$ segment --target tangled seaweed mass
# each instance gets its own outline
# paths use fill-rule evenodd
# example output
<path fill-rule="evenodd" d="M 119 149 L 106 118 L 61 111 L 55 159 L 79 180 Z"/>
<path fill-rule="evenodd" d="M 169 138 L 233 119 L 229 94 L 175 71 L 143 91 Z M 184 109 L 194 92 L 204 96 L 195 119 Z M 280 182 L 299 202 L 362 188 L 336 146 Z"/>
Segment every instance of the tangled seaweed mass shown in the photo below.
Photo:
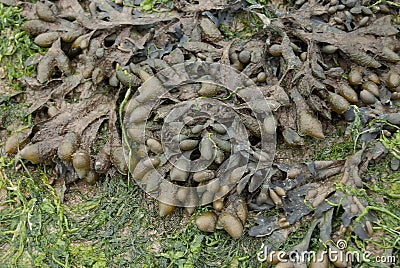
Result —
<path fill-rule="evenodd" d="M 191 214 L 196 207 L 212 203 L 214 210 L 206 212 L 197 219 L 196 224 L 202 231 L 213 232 L 220 225 L 234 238 L 242 236 L 249 210 L 280 209 L 286 217 L 259 218 L 249 232 L 249 236 L 267 236 L 278 245 L 283 242 L 296 222 L 310 214 L 314 220 L 310 233 L 319 225 L 321 239 L 333 248 L 331 224 L 335 203 L 343 207 L 342 224 L 344 229 L 353 224 L 353 231 L 361 240 L 374 236 L 370 226 L 376 218 L 365 200 L 352 196 L 346 189 L 361 189 L 369 163 L 387 154 L 388 150 L 379 139 L 381 132 L 390 137 L 400 126 L 399 102 L 400 86 L 398 5 L 374 5 L 374 1 L 349 0 L 313 1 L 297 1 L 288 13 L 278 9 L 245 1 L 175 1 L 173 9 L 157 13 L 143 13 L 136 1 L 123 1 L 123 5 L 104 0 L 89 1 L 84 7 L 77 1 L 24 3 L 25 28 L 39 46 L 49 48 L 46 54 L 33 57 L 25 64 L 37 66 L 37 77 L 24 77 L 20 80 L 26 87 L 31 114 L 36 116 L 34 128 L 9 138 L 6 145 L 7 152 L 14 153 L 21 146 L 20 157 L 31 162 L 53 165 L 67 184 L 82 178 L 92 184 L 100 174 L 118 171 L 131 177 L 151 196 L 159 200 L 159 214 L 164 217 L 181 205 Z M 294 164 L 284 150 L 294 152 L 306 143 L 305 136 L 322 140 L 330 132 L 335 118 L 344 118 L 347 123 L 346 134 L 361 142 L 348 160 L 317 161 Z M 257 31 L 248 39 L 239 36 L 243 18 L 254 21 Z M 108 137 L 99 150 L 93 151 L 103 124 L 107 125 Z M 312 233 L 296 249 L 306 250 Z M 392 160 L 393 169 L 398 167 L 398 156 Z M 284 144 L 283 149 L 276 150 L 276 142 Z"/>

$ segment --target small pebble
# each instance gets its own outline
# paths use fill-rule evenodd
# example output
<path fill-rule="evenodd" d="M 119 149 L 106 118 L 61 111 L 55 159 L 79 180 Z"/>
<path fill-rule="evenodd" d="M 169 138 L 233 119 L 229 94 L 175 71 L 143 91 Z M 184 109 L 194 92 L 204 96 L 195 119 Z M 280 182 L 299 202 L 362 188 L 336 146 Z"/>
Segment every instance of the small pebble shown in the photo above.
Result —
<path fill-rule="evenodd" d="M 360 14 L 362 11 L 360 6 L 357 6 L 352 8 L 351 7 L 350 12 L 353 14 Z"/>
<path fill-rule="evenodd" d="M 359 22 L 359 26 L 364 26 L 368 23 L 369 19 L 369 17 L 363 17 Z"/>
<path fill-rule="evenodd" d="M 352 69 L 349 74 L 349 83 L 352 85 L 357 85 L 361 84 L 362 80 L 362 76 L 361 72 L 356 69 Z"/>
<path fill-rule="evenodd" d="M 267 77 L 266 73 L 264 72 L 260 72 L 257 76 L 257 81 L 261 83 L 265 82 Z"/>
<path fill-rule="evenodd" d="M 302 52 L 300 55 L 300 60 L 304 62 L 307 60 L 307 52 Z"/>
<path fill-rule="evenodd" d="M 250 62 L 251 56 L 250 52 L 246 50 L 244 50 L 239 53 L 238 58 L 241 63 L 246 64 Z"/>
<path fill-rule="evenodd" d="M 391 10 L 387 5 L 381 4 L 383 5 L 379 5 L 380 11 L 383 13 L 390 13 L 391 11 Z"/>
<path fill-rule="evenodd" d="M 342 0 L 341 2 L 346 6 L 349 8 L 350 8 L 354 7 L 359 0 Z"/>
<path fill-rule="evenodd" d="M 366 15 L 372 15 L 373 14 L 372 10 L 365 6 L 362 6 L 361 9 L 362 13 Z"/>
<path fill-rule="evenodd" d="M 339 10 L 340 11 L 345 9 L 345 6 L 342 4 L 338 5 L 337 6 L 337 10 Z"/>
<path fill-rule="evenodd" d="M 281 55 L 282 51 L 282 49 L 281 45 L 277 44 L 273 44 L 269 49 L 269 53 L 273 56 L 277 57 Z"/>
<path fill-rule="evenodd" d="M 104 56 L 104 48 L 100 47 L 101 48 L 96 49 L 96 57 L 100 59 L 101 58 Z"/>
<path fill-rule="evenodd" d="M 362 90 L 360 93 L 360 98 L 362 101 L 364 103 L 368 105 L 369 104 L 374 104 L 376 101 L 376 99 L 374 95 L 370 92 L 366 90 Z"/>
<path fill-rule="evenodd" d="M 345 119 L 347 122 L 351 122 L 354 121 L 355 117 L 355 112 L 353 108 L 354 107 L 350 107 L 347 111 L 345 111 L 343 115 Z"/>
<path fill-rule="evenodd" d="M 353 18 L 352 12 L 351 14 L 350 12 L 346 10 L 345 12 L 344 10 L 344 15 L 345 13 L 346 20 L 348 23 L 352 22 Z"/>
<path fill-rule="evenodd" d="M 379 76 L 375 73 L 371 73 L 368 77 L 368 79 L 376 84 L 380 84 L 380 80 Z"/>
<path fill-rule="evenodd" d="M 343 20 L 342 19 L 338 17 L 334 17 L 334 21 L 338 24 L 343 24 Z"/>
<path fill-rule="evenodd" d="M 329 15 L 330 14 L 334 14 L 337 10 L 337 6 L 333 6 L 329 7 L 327 11 Z"/>
<path fill-rule="evenodd" d="M 395 88 L 399 86 L 400 84 L 400 75 L 396 73 L 392 72 L 390 72 L 387 79 L 387 86 L 390 88 Z"/>
<path fill-rule="evenodd" d="M 392 157 L 390 166 L 392 170 L 397 171 L 399 169 L 400 161 L 400 160 L 395 157 Z"/>

